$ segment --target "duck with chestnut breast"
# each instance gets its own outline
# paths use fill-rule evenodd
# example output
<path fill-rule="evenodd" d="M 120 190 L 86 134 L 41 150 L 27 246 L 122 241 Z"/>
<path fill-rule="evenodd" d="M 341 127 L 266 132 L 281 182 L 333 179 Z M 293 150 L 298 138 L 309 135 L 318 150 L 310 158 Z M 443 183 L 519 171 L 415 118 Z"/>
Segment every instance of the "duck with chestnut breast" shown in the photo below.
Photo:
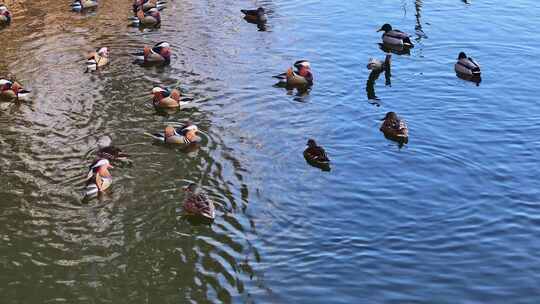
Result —
<path fill-rule="evenodd" d="M 480 66 L 473 58 L 467 56 L 464 52 L 460 52 L 458 56 L 458 60 L 455 65 L 455 72 L 462 75 L 473 76 L 479 77 L 481 75 Z"/>
<path fill-rule="evenodd" d="M 186 192 L 186 198 L 184 199 L 183 208 L 184 211 L 187 216 L 196 217 L 206 220 L 213 221 L 215 218 L 215 205 L 213 201 L 209 199 L 207 195 L 202 191 L 198 185 L 192 183 L 183 190 Z"/>
<path fill-rule="evenodd" d="M 187 145 L 194 143 L 200 143 L 201 139 L 197 134 L 198 128 L 195 124 L 188 123 L 181 128 L 175 128 L 171 126 L 166 127 L 163 133 L 158 133 L 150 134 L 154 139 L 168 144 Z"/>
<path fill-rule="evenodd" d="M 109 55 L 108 50 L 106 47 L 102 47 L 93 52 L 89 53 L 87 57 L 87 61 L 86 64 L 87 68 L 86 72 L 93 71 L 94 71 L 101 68 L 109 63 Z"/>
<path fill-rule="evenodd" d="M 147 27 L 154 26 L 159 26 L 161 22 L 161 17 L 160 13 L 158 9 L 154 7 L 154 8 L 149 9 L 148 11 L 143 11 L 145 10 L 141 9 L 136 13 L 136 18 L 132 18 L 132 25 L 135 26 L 149 26 Z"/>
<path fill-rule="evenodd" d="M 0 4 L 0 26 L 10 25 L 12 17 L 11 13 L 5 4 Z"/>
<path fill-rule="evenodd" d="M 75 0 L 71 5 L 72 9 L 75 11 L 80 11 L 88 9 L 95 8 L 98 6 L 98 1 L 96 0 Z"/>
<path fill-rule="evenodd" d="M 130 156 L 119 148 L 113 145 L 112 144 L 112 139 L 108 136 L 103 136 L 98 140 L 97 147 L 98 145 L 97 157 L 101 159 L 107 159 L 110 161 L 120 161 L 125 160 Z"/>
<path fill-rule="evenodd" d="M 395 29 L 394 30 L 390 24 L 384 24 L 377 32 L 383 31 L 382 40 L 385 43 L 391 45 L 396 45 L 405 47 L 409 48 L 413 48 L 414 44 L 412 43 L 408 34 L 399 30 Z"/>
<path fill-rule="evenodd" d="M 382 120 L 383 122 L 380 129 L 387 138 L 398 141 L 402 142 L 406 142 L 408 139 L 408 128 L 405 121 L 399 117 L 395 112 L 388 112 Z"/>
<path fill-rule="evenodd" d="M 143 52 L 139 52 L 132 54 L 136 56 L 136 62 L 147 64 L 169 64 L 171 57 L 171 49 L 169 43 L 165 42 L 160 42 L 152 47 L 148 46 L 144 46 Z"/>
<path fill-rule="evenodd" d="M 310 62 L 306 60 L 299 60 L 294 63 L 293 67 L 290 67 L 285 73 L 280 74 L 272 77 L 280 79 L 279 85 L 290 87 L 311 87 L 313 84 L 313 74 L 312 74 Z M 294 66 L 296 70 L 293 69 Z"/>
<path fill-rule="evenodd" d="M 164 109 L 177 108 L 186 103 L 180 101 L 181 96 L 181 92 L 177 89 L 170 90 L 166 88 L 160 87 L 155 87 L 152 89 L 153 99 L 153 104 L 156 109 Z"/>
<path fill-rule="evenodd" d="M 320 146 L 318 146 L 314 139 L 309 139 L 307 142 L 307 146 L 303 153 L 303 155 L 306 160 L 310 165 L 321 168 L 325 168 L 329 169 L 329 165 L 330 161 L 324 149 Z"/>
<path fill-rule="evenodd" d="M 242 9 L 241 11 L 244 15 L 244 19 L 249 22 L 252 23 L 259 24 L 266 23 L 267 21 L 267 17 L 265 11 L 263 7 L 259 7 L 259 8 L 251 10 Z"/>
<path fill-rule="evenodd" d="M 145 12 L 153 8 L 160 10 L 164 9 L 165 7 L 166 2 L 165 1 L 151 0 L 134 0 L 133 5 L 133 11 L 136 16 L 139 10 L 143 10 Z"/>
<path fill-rule="evenodd" d="M 86 197 L 91 197 L 96 195 L 101 192 L 103 192 L 109 188 L 112 184 L 112 176 L 108 170 L 108 169 L 113 168 L 110 164 L 109 160 L 105 159 L 99 159 L 90 164 L 89 171 L 87 176 L 85 192 Z"/>
<path fill-rule="evenodd" d="M 29 95 L 30 91 L 23 88 L 18 82 L 5 79 L 0 79 L 0 97 L 8 99 L 23 99 Z"/>

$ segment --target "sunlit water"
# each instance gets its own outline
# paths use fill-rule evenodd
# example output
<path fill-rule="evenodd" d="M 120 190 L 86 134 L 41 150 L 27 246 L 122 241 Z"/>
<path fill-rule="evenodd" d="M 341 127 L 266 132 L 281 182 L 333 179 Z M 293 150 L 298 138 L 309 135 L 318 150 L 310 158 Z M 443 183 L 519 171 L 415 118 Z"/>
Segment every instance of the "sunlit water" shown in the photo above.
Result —
<path fill-rule="evenodd" d="M 131 1 L 102 1 L 96 13 L 80 14 L 69 12 L 69 1 L 10 1 L 15 17 L 10 27 L 1 30 L 0 75 L 13 75 L 34 92 L 29 103 L 0 103 L 0 303 L 205 303 L 226 302 L 319 303 L 539 303 L 540 299 L 540 183 L 538 177 L 540 153 L 539 52 L 540 5 L 535 1 L 378 1 L 171 1 L 162 13 L 163 24 L 160 29 L 140 31 L 126 26 Z M 105 133 L 132 155 L 132 164 L 114 168 L 114 187 L 108 195 L 84 204 L 80 197 L 87 165 L 93 160 L 97 138 Z M 391 87 L 381 75 L 375 85 L 379 106 L 369 103 L 366 96 L 367 64 L 369 57 L 384 58 L 376 31 L 385 22 L 412 34 L 416 45 L 409 56 L 393 56 Z M 200 149 L 188 153 L 153 143 L 144 133 L 162 130 L 166 122 L 181 122 L 190 119 L 208 135 Z M 219 205 L 217 219 L 212 226 L 194 226 L 182 218 L 183 185 L 197 181 Z M 306 97 L 273 86 L 275 75 L 302 57 L 311 60 L 316 84 Z M 193 101 L 187 108 L 169 116 L 157 115 L 151 105 L 149 92 L 154 85 L 179 86 Z M 132 64 L 131 52 L 164 39 L 172 44 L 175 53 L 169 68 L 147 68 Z M 410 142 L 402 147 L 384 138 L 378 129 L 385 112 L 395 111 L 408 121 Z M 458 79 L 452 68 L 458 53 L 463 50 L 479 60 L 484 72 L 480 86 Z M 325 147 L 333 163 L 328 173 L 307 165 L 301 154 L 310 136 Z M 109 46 L 112 64 L 99 73 L 84 73 L 84 53 L 100 46 Z M 270 14 L 266 33 L 243 21 L 239 10 L 264 5 Z"/>

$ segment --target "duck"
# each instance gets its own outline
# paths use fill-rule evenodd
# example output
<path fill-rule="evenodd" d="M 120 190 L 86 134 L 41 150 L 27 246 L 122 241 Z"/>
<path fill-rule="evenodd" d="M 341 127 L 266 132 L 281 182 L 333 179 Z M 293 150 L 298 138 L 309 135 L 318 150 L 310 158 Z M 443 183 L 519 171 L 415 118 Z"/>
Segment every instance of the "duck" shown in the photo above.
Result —
<path fill-rule="evenodd" d="M 79 11 L 92 8 L 96 8 L 98 5 L 98 1 L 96 0 L 75 0 L 71 5 L 73 10 L 75 11 Z"/>
<path fill-rule="evenodd" d="M 11 22 L 12 17 L 11 13 L 6 5 L 2 4 L 0 4 L 0 26 L 9 25 Z"/>
<path fill-rule="evenodd" d="M 155 139 L 168 144 L 175 144 L 188 145 L 194 143 L 200 143 L 201 139 L 197 134 L 198 130 L 197 126 L 189 122 L 180 128 L 176 128 L 172 126 L 167 126 L 163 133 L 155 133 L 150 135 Z"/>
<path fill-rule="evenodd" d="M 136 15 L 139 10 L 143 10 L 145 12 L 153 8 L 160 10 L 164 9 L 165 7 L 166 2 L 165 1 L 151 0 L 134 0 L 133 5 L 133 11 L 135 15 Z"/>
<path fill-rule="evenodd" d="M 94 71 L 108 64 L 109 60 L 109 56 L 108 49 L 107 47 L 102 47 L 93 52 L 92 52 L 88 55 L 86 64 L 87 68 L 87 72 L 90 71 Z"/>
<path fill-rule="evenodd" d="M 18 82 L 5 79 L 0 79 L 0 97 L 1 97 L 9 99 L 23 99 L 29 95 L 30 91 L 23 88 Z"/>
<path fill-rule="evenodd" d="M 383 43 L 390 45 L 396 45 L 405 47 L 409 48 L 413 48 L 414 44 L 412 43 L 408 34 L 399 30 L 394 30 L 391 25 L 387 23 L 382 26 L 377 32 L 383 31 L 384 32 L 382 36 Z"/>
<path fill-rule="evenodd" d="M 201 190 L 199 186 L 194 183 L 192 183 L 185 187 L 186 196 L 183 203 L 183 210 L 187 216 L 196 217 L 206 220 L 213 221 L 215 218 L 215 205 L 213 201 L 209 199 L 207 195 Z"/>
<path fill-rule="evenodd" d="M 458 56 L 458 60 L 455 65 L 455 72 L 462 75 L 473 76 L 477 76 L 477 77 L 481 75 L 480 65 L 472 58 L 467 56 L 465 52 L 460 52 Z"/>
<path fill-rule="evenodd" d="M 141 62 L 145 64 L 151 64 L 160 63 L 169 64 L 171 57 L 171 51 L 170 44 L 166 42 L 159 42 L 152 47 L 148 46 L 144 46 L 143 52 L 139 52 L 132 54 L 136 56 L 137 62 Z"/>
<path fill-rule="evenodd" d="M 136 17 L 132 19 L 132 25 L 135 26 L 156 26 L 160 25 L 161 21 L 161 16 L 159 10 L 155 7 L 153 7 L 146 11 L 142 10 L 144 9 L 139 9 L 136 14 Z"/>
<path fill-rule="evenodd" d="M 388 112 L 382 120 L 383 122 L 380 129 L 386 137 L 397 141 L 404 142 L 408 141 L 408 128 L 404 120 L 398 117 L 398 115 L 394 112 Z"/>
<path fill-rule="evenodd" d="M 249 22 L 258 24 L 262 23 L 266 23 L 267 19 L 266 12 L 265 14 L 265 9 L 262 7 L 258 7 L 260 8 L 250 10 L 242 9 L 241 12 L 245 15 L 244 19 Z"/>
<path fill-rule="evenodd" d="M 98 159 L 90 165 L 89 170 L 86 181 L 85 196 L 90 197 L 94 196 L 101 192 L 103 192 L 109 188 L 112 184 L 112 176 L 109 171 L 113 167 L 107 159 Z"/>
<path fill-rule="evenodd" d="M 108 136 L 103 136 L 98 140 L 97 147 L 98 145 L 97 157 L 101 159 L 106 159 L 110 161 L 125 160 L 130 156 L 121 150 L 121 149 L 117 147 L 112 145 L 112 139 Z"/>
<path fill-rule="evenodd" d="M 303 87 L 301 88 L 310 87 L 313 85 L 313 75 L 311 69 L 311 65 L 309 61 L 305 60 L 298 60 L 292 65 L 294 66 L 289 68 L 286 72 L 273 77 L 280 79 L 279 85 L 284 85 L 288 87 Z M 294 71 L 293 67 L 296 69 Z"/>
<path fill-rule="evenodd" d="M 153 104 L 155 108 L 175 108 L 180 107 L 181 103 L 180 99 L 181 95 L 180 91 L 178 89 L 174 89 L 170 92 L 167 88 L 157 87 L 152 88 L 153 100 Z"/>
<path fill-rule="evenodd" d="M 308 139 L 306 148 L 303 153 L 304 157 L 309 164 L 319 167 L 324 166 L 329 166 L 330 161 L 325 151 L 322 147 L 317 145 L 316 141 L 313 139 Z"/>

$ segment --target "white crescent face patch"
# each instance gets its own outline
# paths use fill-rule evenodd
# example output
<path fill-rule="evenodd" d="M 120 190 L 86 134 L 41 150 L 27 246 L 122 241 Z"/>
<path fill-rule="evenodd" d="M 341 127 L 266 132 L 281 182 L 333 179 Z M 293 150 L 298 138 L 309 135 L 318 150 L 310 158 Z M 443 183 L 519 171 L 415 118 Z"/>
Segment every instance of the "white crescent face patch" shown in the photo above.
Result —
<path fill-rule="evenodd" d="M 4 79 L 0 79 L 0 85 L 11 84 L 12 84 L 11 81 Z"/>
<path fill-rule="evenodd" d="M 110 166 L 110 164 L 108 160 L 106 159 L 102 159 L 98 161 L 92 168 L 96 168 L 104 166 Z"/>
<path fill-rule="evenodd" d="M 152 89 L 152 93 L 164 92 L 166 90 L 160 87 L 155 87 Z"/>

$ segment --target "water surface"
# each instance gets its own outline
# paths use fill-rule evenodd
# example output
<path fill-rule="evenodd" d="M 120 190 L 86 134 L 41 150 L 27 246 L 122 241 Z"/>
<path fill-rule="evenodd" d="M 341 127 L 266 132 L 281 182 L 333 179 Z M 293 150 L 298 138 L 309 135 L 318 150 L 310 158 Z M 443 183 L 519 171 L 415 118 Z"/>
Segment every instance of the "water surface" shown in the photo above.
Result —
<path fill-rule="evenodd" d="M 0 103 L 0 227 L 0 293 L 2 303 L 233 303 L 537 303 L 540 299 L 540 228 L 540 183 L 538 179 L 540 116 L 536 79 L 540 79 L 539 42 L 536 36 L 540 6 L 536 1 L 382 1 L 171 1 L 162 13 L 162 27 L 143 31 L 127 27 L 131 1 L 101 1 L 98 11 L 86 14 L 71 13 L 66 1 L 29 0 L 9 3 L 15 16 L 11 26 L 2 30 L 0 75 L 13 75 L 34 92 L 30 103 Z M 97 138 L 105 133 L 132 155 L 132 165 L 115 167 L 113 191 L 101 199 L 83 203 L 80 192 L 87 165 L 93 160 Z M 376 31 L 385 22 L 412 34 L 416 45 L 409 56 L 393 56 L 391 87 L 381 75 L 374 86 L 380 106 L 369 103 L 366 96 L 367 64 L 369 57 L 384 58 Z M 143 133 L 161 130 L 167 122 L 181 122 L 190 119 L 209 136 L 201 149 L 188 153 L 152 143 Z M 219 205 L 217 219 L 212 226 L 193 226 L 181 217 L 182 187 L 197 181 Z M 311 60 L 316 79 L 314 89 L 305 97 L 273 86 L 273 76 L 303 57 Z M 187 108 L 168 116 L 157 115 L 151 105 L 149 92 L 154 85 L 180 86 L 193 101 Z M 131 64 L 131 51 L 162 40 L 170 42 L 175 52 L 170 68 L 146 68 Z M 386 111 L 395 111 L 408 121 L 410 142 L 402 147 L 384 138 L 378 128 Z M 480 85 L 458 79 L 452 70 L 455 59 L 462 49 L 479 61 L 484 71 Z M 301 154 L 310 136 L 325 147 L 332 161 L 332 170 L 327 173 L 307 165 Z M 99 73 L 84 74 L 84 53 L 100 46 L 109 46 L 112 64 Z M 262 5 L 270 11 L 267 32 L 241 19 L 240 9 Z"/>

